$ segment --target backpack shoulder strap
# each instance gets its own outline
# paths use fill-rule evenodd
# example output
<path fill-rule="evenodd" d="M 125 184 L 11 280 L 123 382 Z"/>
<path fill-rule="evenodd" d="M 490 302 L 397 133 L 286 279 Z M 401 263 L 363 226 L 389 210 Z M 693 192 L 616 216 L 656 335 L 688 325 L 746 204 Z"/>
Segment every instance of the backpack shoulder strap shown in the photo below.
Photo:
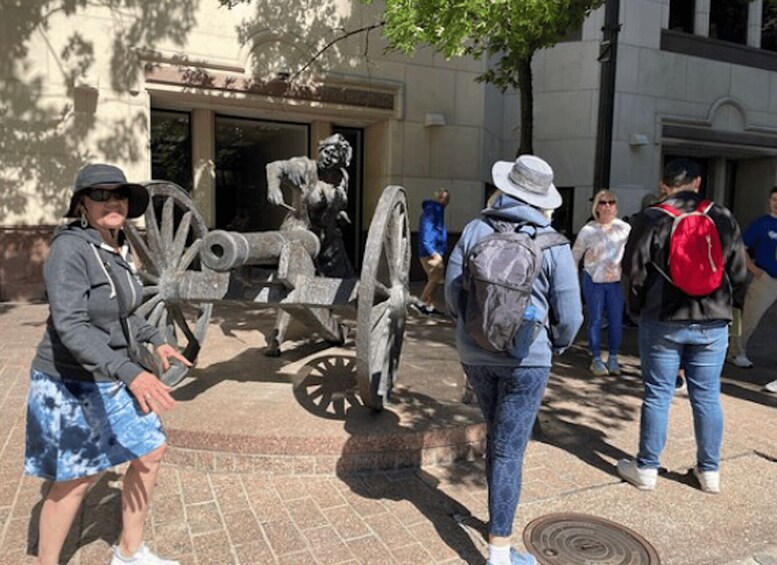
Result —
<path fill-rule="evenodd" d="M 553 231 L 538 233 L 535 240 L 540 248 L 542 250 L 561 245 L 569 244 L 569 240 L 563 235 L 555 231 Z"/>
<path fill-rule="evenodd" d="M 704 199 L 697 205 L 696 211 L 705 214 L 707 214 L 714 204 L 713 200 L 708 199 Z"/>
<path fill-rule="evenodd" d="M 676 218 L 682 215 L 682 212 L 676 208 L 666 203 L 659 203 L 652 206 L 652 207 L 657 209 L 675 218 Z"/>

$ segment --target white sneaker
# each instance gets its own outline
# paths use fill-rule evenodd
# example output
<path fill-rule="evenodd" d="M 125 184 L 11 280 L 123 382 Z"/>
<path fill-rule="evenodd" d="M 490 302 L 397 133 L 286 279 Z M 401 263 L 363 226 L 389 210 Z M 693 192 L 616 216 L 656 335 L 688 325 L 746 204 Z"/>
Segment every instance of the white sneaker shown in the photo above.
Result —
<path fill-rule="evenodd" d="M 657 469 L 640 469 L 637 465 L 636 460 L 624 459 L 618 461 L 617 468 L 618 474 L 625 480 L 641 490 L 651 490 L 655 489 L 657 478 Z"/>
<path fill-rule="evenodd" d="M 752 368 L 754 365 L 745 354 L 739 354 L 741 355 L 731 356 L 727 359 L 730 363 L 740 368 Z"/>
<path fill-rule="evenodd" d="M 129 564 L 134 565 L 180 565 L 178 561 L 162 559 L 154 554 L 150 550 L 145 544 L 141 545 L 132 557 L 124 557 L 119 550 L 118 545 L 113 546 L 113 557 L 109 565 L 125 565 Z"/>
<path fill-rule="evenodd" d="M 720 475 L 719 471 L 700 471 L 698 467 L 694 467 L 693 472 L 700 484 L 702 492 L 704 492 L 716 494 L 720 492 Z"/>
<path fill-rule="evenodd" d="M 777 394 L 777 380 L 775 380 L 769 383 L 768 383 L 763 387 L 766 392 Z"/>

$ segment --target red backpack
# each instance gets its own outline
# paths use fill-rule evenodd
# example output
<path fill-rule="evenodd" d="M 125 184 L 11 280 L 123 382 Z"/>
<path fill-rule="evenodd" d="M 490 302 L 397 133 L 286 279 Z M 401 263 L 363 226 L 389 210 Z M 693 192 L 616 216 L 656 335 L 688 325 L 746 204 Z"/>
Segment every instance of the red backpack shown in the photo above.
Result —
<path fill-rule="evenodd" d="M 702 200 L 693 212 L 683 212 L 668 204 L 662 203 L 653 206 L 674 217 L 669 240 L 669 276 L 657 267 L 659 271 L 669 282 L 689 296 L 698 297 L 709 295 L 721 286 L 725 267 L 720 235 L 714 222 L 708 213 L 714 204 L 711 200 Z"/>

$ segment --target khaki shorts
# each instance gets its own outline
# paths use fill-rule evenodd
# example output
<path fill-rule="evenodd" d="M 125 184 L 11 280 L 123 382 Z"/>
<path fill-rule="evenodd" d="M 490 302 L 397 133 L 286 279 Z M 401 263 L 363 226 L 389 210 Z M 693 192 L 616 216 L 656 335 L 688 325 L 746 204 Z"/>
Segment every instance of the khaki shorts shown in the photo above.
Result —
<path fill-rule="evenodd" d="M 441 284 L 444 282 L 445 274 L 445 265 L 442 256 L 438 255 L 434 255 L 430 256 L 420 258 L 421 263 L 429 281 L 437 284 Z"/>

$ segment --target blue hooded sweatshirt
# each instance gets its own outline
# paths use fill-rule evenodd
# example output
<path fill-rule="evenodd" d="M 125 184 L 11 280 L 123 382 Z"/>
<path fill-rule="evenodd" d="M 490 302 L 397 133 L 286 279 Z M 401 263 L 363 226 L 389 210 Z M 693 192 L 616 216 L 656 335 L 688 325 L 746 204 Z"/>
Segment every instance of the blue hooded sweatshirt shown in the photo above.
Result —
<path fill-rule="evenodd" d="M 419 257 L 430 257 L 436 253 L 443 256 L 447 253 L 447 233 L 444 216 L 445 206 L 441 203 L 432 199 L 423 201 L 422 206 L 423 210 L 419 222 Z"/>
<path fill-rule="evenodd" d="M 450 257 L 445 279 L 445 295 L 448 312 L 455 319 L 457 346 L 462 364 L 480 366 L 551 367 L 552 353 L 561 353 L 571 345 L 583 321 L 581 298 L 577 268 L 569 244 L 552 247 L 543 251 L 543 266 L 533 285 L 531 303 L 536 309 L 538 318 L 545 320 L 544 331 L 540 331 L 532 343 L 526 356 L 520 359 L 503 352 L 492 352 L 478 346 L 466 330 L 462 300 L 462 278 L 463 262 L 471 248 L 481 240 L 494 232 L 493 228 L 480 217 L 468 223 Z M 537 227 L 538 233 L 553 230 L 548 219 L 537 209 L 507 195 L 503 194 L 496 201 L 493 207 L 483 210 L 483 215 L 515 222 L 527 222 Z"/>

